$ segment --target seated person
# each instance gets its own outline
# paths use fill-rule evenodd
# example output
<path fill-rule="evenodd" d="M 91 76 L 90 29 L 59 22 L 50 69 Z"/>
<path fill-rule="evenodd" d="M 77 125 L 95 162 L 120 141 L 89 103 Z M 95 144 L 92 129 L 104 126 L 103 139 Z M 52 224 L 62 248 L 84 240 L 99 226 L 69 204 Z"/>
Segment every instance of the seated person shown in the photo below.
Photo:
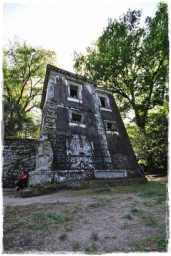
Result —
<path fill-rule="evenodd" d="M 28 176 L 28 171 L 26 170 L 27 171 L 23 171 L 20 177 L 20 179 L 17 183 L 16 185 L 18 186 L 15 188 L 18 192 L 20 189 L 23 189 L 23 184 L 27 184 Z"/>

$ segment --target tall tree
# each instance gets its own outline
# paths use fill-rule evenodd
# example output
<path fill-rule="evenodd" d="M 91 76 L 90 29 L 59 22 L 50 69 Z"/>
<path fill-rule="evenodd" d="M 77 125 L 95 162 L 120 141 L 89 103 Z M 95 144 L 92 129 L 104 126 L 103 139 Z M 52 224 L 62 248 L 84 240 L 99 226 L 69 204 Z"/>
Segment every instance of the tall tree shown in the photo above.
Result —
<path fill-rule="evenodd" d="M 5 137 L 12 136 L 17 136 L 22 134 L 24 127 L 27 127 L 28 122 L 29 124 L 31 121 L 34 126 L 34 122 L 33 118 L 34 114 L 33 110 L 39 108 L 41 92 L 42 92 L 42 85 L 45 74 L 46 67 L 47 63 L 56 65 L 56 56 L 55 52 L 43 49 L 40 47 L 34 47 L 16 37 L 15 36 L 14 40 L 9 40 L 9 44 L 3 49 L 3 78 L 4 76 L 3 85 L 3 92 L 4 114 L 4 119 Z"/>
<path fill-rule="evenodd" d="M 141 11 L 128 11 L 126 15 L 121 16 L 119 20 L 108 20 L 108 25 L 96 42 L 90 47 L 88 47 L 85 55 L 81 53 L 74 53 L 74 69 L 79 74 L 87 76 L 95 81 L 98 85 L 109 89 L 114 93 L 121 112 L 126 114 L 132 109 L 134 112 L 134 120 L 138 127 L 145 129 L 145 125 L 147 121 L 149 110 L 159 105 L 163 105 L 167 99 L 168 87 L 167 79 L 168 73 L 169 51 L 168 28 L 168 20 L 167 3 L 160 3 L 154 18 L 147 17 L 144 28 L 140 26 L 141 16 Z"/>

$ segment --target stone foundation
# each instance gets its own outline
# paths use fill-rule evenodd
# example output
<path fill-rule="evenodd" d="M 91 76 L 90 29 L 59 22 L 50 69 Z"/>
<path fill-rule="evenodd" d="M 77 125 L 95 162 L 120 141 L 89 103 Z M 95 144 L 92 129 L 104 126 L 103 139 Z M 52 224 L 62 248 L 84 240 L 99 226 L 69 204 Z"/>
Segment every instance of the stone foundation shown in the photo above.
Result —
<path fill-rule="evenodd" d="M 29 186 L 36 186 L 42 184 L 47 185 L 45 184 L 50 184 L 54 183 L 55 184 L 59 184 L 65 182 L 72 182 L 75 180 L 79 180 L 84 182 L 84 180 L 106 180 L 110 179 L 123 180 L 131 178 L 138 178 L 143 179 L 144 175 L 141 169 L 137 169 L 137 170 L 89 170 L 71 170 L 45 171 L 44 170 L 38 171 L 34 171 L 30 173 L 29 184 Z"/>
<path fill-rule="evenodd" d="M 139 177 L 133 179 L 132 178 L 122 179 L 110 179 L 96 180 L 72 180 L 58 183 L 48 184 L 40 184 L 34 187 L 28 187 L 28 188 L 21 191 L 20 191 L 18 195 L 22 197 L 28 197 L 41 195 L 45 194 L 52 193 L 59 191 L 61 189 L 74 189 L 79 190 L 86 189 L 90 189 L 95 192 L 111 191 L 110 190 L 111 188 L 117 186 L 135 186 L 146 183 L 146 178 L 143 179 Z"/>
<path fill-rule="evenodd" d="M 84 180 L 78 181 L 80 180 L 75 181 L 75 180 L 67 182 L 62 182 L 58 184 L 57 183 L 57 188 L 60 189 L 84 189 L 91 188 L 89 189 L 100 188 L 110 188 L 116 186 L 133 186 L 143 184 L 146 182 L 146 179 L 143 179 L 139 177 L 135 178 L 134 177 L 134 181 L 132 178 L 128 179 L 112 179 L 94 180 Z"/>

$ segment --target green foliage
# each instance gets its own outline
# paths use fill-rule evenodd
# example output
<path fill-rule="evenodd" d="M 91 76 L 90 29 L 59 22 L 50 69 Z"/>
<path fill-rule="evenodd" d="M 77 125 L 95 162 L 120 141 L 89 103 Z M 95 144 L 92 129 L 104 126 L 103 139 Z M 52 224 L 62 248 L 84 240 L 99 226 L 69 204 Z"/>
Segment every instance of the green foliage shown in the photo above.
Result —
<path fill-rule="evenodd" d="M 92 193 L 92 190 L 88 188 L 89 189 L 84 189 L 77 192 L 76 194 L 79 196 L 80 194 L 80 196 L 90 194 Z"/>
<path fill-rule="evenodd" d="M 156 237 L 156 241 L 158 249 L 160 249 L 162 251 L 166 251 L 167 250 L 168 242 L 168 241 L 165 235 L 162 234 Z"/>
<path fill-rule="evenodd" d="M 126 217 L 124 218 L 128 219 L 132 219 L 131 215 L 129 214 L 128 214 L 124 216 Z"/>
<path fill-rule="evenodd" d="M 168 104 L 166 103 L 160 107 L 156 107 L 155 110 L 149 112 L 146 125 L 144 130 L 134 125 L 127 124 L 126 127 L 129 136 L 135 153 L 140 164 L 147 166 L 151 168 L 155 168 L 157 170 L 167 170 L 168 143 Z"/>
<path fill-rule="evenodd" d="M 65 222 L 70 220 L 71 218 L 71 217 L 63 215 L 59 215 L 51 213 L 37 212 L 33 212 L 32 214 L 32 218 L 35 224 L 33 229 L 36 230 L 42 230 L 48 228 L 52 223 L 55 224 L 61 224 Z M 63 240 L 66 238 L 62 237 L 61 236 L 61 240 Z"/>
<path fill-rule="evenodd" d="M 47 50 L 45 50 L 40 47 L 34 47 L 28 44 L 24 41 L 20 41 L 19 37 L 14 37 L 13 41 L 9 40 L 9 44 L 4 47 L 3 52 L 3 92 L 4 114 L 4 137 L 21 137 L 36 136 L 40 122 L 40 120 L 35 120 L 36 114 L 39 118 L 40 114 L 39 113 L 35 113 L 39 108 L 43 81 L 45 74 L 46 67 L 48 63 L 52 64 L 56 64 L 56 56 L 54 52 Z"/>
<path fill-rule="evenodd" d="M 69 221 L 71 218 L 67 216 L 58 215 L 50 213 L 48 213 L 47 216 L 48 218 L 53 220 L 55 224 L 59 224 L 65 222 L 65 221 Z"/>
<path fill-rule="evenodd" d="M 59 239 L 62 241 L 66 240 L 67 236 L 66 234 L 61 234 L 60 236 L 59 234 Z"/>
<path fill-rule="evenodd" d="M 86 247 L 85 252 L 87 254 L 94 254 L 98 253 L 98 250 L 96 244 L 93 242 L 90 247 Z"/>
<path fill-rule="evenodd" d="M 135 209 L 134 208 L 131 212 L 135 215 L 143 219 L 146 225 L 154 227 L 157 225 L 157 221 L 148 213 L 144 212 L 146 211 Z"/>
<path fill-rule="evenodd" d="M 34 212 L 32 215 L 33 219 L 38 221 L 42 221 L 46 219 L 46 214 L 42 212 Z"/>
<path fill-rule="evenodd" d="M 93 241 L 97 241 L 98 239 L 98 234 L 93 232 L 91 236 L 91 237 Z"/>
<path fill-rule="evenodd" d="M 22 125 L 21 118 L 26 119 L 25 114 L 20 105 L 15 102 L 16 101 L 11 100 L 10 102 L 4 102 L 4 113 L 5 127 L 5 131 L 8 135 L 9 136 L 14 136 L 22 129 Z"/>
<path fill-rule="evenodd" d="M 118 237 L 114 236 L 113 235 L 112 239 L 116 239 Z"/>
<path fill-rule="evenodd" d="M 134 121 L 139 127 L 144 129 L 148 116 L 148 111 L 156 106 L 162 106 L 167 99 L 168 89 L 168 73 L 169 51 L 168 28 L 168 22 L 167 3 L 160 3 L 154 18 L 147 17 L 144 28 L 140 26 L 141 16 L 141 11 L 129 11 L 117 20 L 112 21 L 110 18 L 108 21 L 108 25 L 104 30 L 102 34 L 94 44 L 86 49 L 87 51 L 85 55 L 81 53 L 74 53 L 74 68 L 78 74 L 84 75 L 96 81 L 97 85 L 104 87 L 111 90 L 114 93 L 120 109 L 125 115 L 132 109 L 134 113 Z"/>

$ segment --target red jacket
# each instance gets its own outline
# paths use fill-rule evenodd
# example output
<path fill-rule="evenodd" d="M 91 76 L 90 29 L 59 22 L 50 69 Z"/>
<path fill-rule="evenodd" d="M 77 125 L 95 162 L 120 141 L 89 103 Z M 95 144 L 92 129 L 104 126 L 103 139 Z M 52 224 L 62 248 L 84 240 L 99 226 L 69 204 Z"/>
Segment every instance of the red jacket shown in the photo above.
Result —
<path fill-rule="evenodd" d="M 22 180 L 26 178 L 28 176 L 26 174 L 22 173 L 20 177 L 20 180 Z"/>

